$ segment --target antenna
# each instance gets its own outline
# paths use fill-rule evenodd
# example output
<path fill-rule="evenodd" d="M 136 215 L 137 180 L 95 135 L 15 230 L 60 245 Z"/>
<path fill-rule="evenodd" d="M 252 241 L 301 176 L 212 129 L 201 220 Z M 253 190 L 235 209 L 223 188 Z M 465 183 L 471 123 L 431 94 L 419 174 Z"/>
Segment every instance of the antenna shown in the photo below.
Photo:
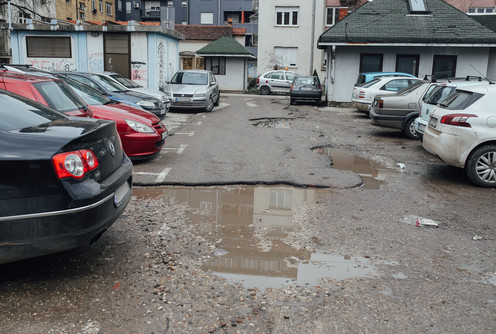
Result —
<path fill-rule="evenodd" d="M 472 65 L 471 66 L 472 68 L 481 75 L 481 77 L 488 81 L 490 85 L 491 84 L 495 84 L 494 82 L 489 79 L 485 76 L 478 70 Z"/>

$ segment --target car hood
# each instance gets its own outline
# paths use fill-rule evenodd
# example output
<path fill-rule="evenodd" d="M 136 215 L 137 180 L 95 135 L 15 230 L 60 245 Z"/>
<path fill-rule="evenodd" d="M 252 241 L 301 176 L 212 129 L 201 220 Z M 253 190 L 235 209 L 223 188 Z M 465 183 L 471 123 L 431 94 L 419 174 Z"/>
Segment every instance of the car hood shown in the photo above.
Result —
<path fill-rule="evenodd" d="M 165 89 L 166 92 L 169 92 L 175 94 L 186 94 L 205 93 L 207 90 L 207 86 L 201 85 L 187 85 L 173 84 L 169 84 Z"/>
<path fill-rule="evenodd" d="M 100 128 L 112 124 L 106 120 L 88 119 L 82 119 L 78 117 L 69 117 L 17 130 L 7 131 L 0 132 L 0 160 L 32 160 L 51 159 L 51 156 L 73 140 L 96 131 Z M 38 145 L 32 145 L 35 141 Z"/>
<path fill-rule="evenodd" d="M 135 91 L 137 92 L 146 94 L 160 100 L 167 100 L 167 96 L 163 93 L 159 91 L 155 91 L 151 89 L 147 88 L 130 88 L 131 91 Z"/>
<path fill-rule="evenodd" d="M 118 123 L 121 122 L 125 122 L 125 119 L 133 120 L 142 123 L 151 127 L 160 121 L 158 117 L 146 111 L 138 109 L 128 105 L 121 103 L 116 103 L 118 104 L 91 106 L 93 113 L 93 117 L 98 119 L 102 119 L 114 121 Z"/>
<path fill-rule="evenodd" d="M 134 90 L 129 90 L 125 92 L 125 94 L 136 98 L 140 100 L 146 100 L 157 101 L 157 98 L 148 94 Z"/>

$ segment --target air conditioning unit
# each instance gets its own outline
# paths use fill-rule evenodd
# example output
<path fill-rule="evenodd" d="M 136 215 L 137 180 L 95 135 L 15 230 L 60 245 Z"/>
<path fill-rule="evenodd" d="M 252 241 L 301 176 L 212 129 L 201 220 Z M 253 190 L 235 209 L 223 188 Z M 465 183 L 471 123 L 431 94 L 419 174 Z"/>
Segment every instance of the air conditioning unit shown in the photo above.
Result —
<path fill-rule="evenodd" d="M 140 3 L 138 2 L 134 2 L 133 4 L 135 9 L 139 9 L 140 7 Z"/>

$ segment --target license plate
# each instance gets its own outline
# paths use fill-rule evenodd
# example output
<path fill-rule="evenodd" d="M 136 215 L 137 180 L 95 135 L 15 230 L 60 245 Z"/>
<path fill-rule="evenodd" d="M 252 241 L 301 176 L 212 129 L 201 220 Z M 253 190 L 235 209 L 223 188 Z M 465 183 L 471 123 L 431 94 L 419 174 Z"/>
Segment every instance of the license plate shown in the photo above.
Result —
<path fill-rule="evenodd" d="M 429 126 L 433 127 L 434 129 L 437 125 L 438 120 L 435 118 L 431 117 L 429 121 Z"/>
<path fill-rule="evenodd" d="M 161 134 L 161 138 L 163 141 L 166 137 L 167 139 L 168 133 L 167 131 L 166 131 Z"/>
<path fill-rule="evenodd" d="M 115 204 L 117 208 L 122 202 L 125 197 L 130 190 L 130 186 L 129 186 L 128 182 L 126 182 L 123 184 L 115 191 L 114 196 L 114 204 Z"/>
<path fill-rule="evenodd" d="M 313 89 L 311 88 L 305 87 L 301 87 L 300 90 L 307 91 L 309 91 Z"/>

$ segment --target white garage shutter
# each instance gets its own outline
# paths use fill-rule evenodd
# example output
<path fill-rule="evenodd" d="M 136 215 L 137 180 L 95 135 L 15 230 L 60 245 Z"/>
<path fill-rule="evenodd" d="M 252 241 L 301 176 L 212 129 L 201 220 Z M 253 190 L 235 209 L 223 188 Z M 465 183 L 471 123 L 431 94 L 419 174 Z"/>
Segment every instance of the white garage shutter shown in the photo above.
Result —
<path fill-rule="evenodd" d="M 296 47 L 274 47 L 274 57 L 275 61 L 278 66 L 283 68 L 288 67 L 294 68 L 298 66 L 298 48 Z"/>

